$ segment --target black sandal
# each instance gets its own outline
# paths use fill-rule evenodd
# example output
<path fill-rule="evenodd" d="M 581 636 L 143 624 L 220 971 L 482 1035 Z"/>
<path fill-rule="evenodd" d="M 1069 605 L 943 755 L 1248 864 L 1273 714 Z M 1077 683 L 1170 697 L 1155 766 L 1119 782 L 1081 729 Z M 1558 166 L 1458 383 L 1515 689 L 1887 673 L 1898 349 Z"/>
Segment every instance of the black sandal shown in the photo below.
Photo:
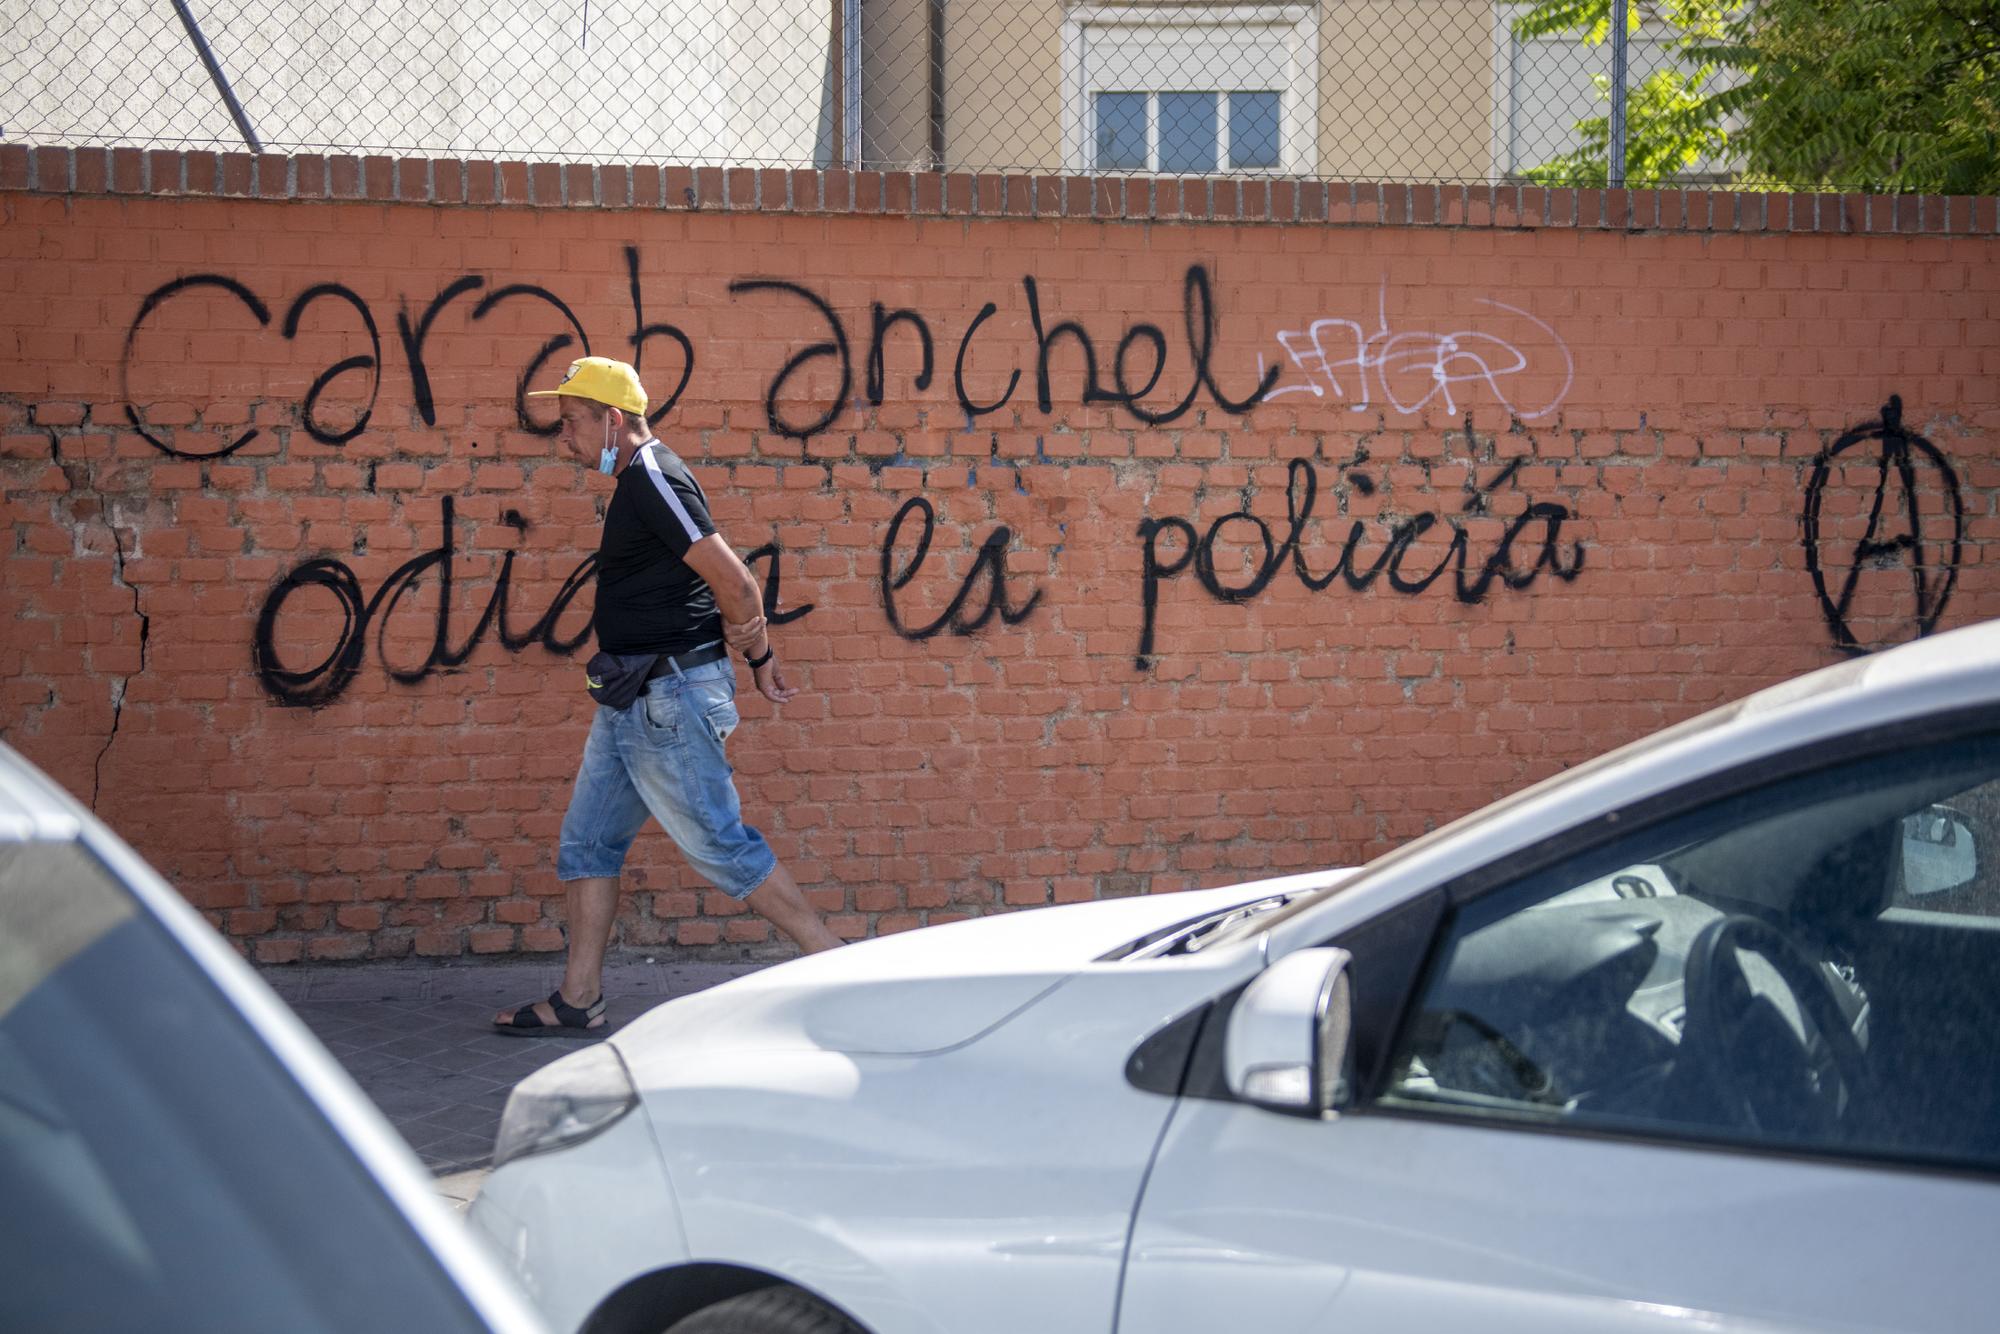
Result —
<path fill-rule="evenodd" d="M 553 1026 L 541 1020 L 532 1002 L 517 1006 L 509 1023 L 494 1023 L 495 1032 L 509 1036 L 533 1036 L 575 1039 L 593 1039 L 603 1036 L 608 1024 L 592 1025 L 592 1021 L 605 1014 L 606 1000 L 602 995 L 588 1007 L 579 1008 L 566 1003 L 559 986 L 546 1000 L 557 1020 Z"/>

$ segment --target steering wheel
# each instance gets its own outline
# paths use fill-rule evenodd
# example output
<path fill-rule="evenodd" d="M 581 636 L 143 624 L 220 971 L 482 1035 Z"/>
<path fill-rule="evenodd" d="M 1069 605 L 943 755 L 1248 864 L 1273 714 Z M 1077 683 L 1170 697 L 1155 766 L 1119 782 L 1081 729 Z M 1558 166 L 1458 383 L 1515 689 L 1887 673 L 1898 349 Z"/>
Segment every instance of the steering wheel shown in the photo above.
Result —
<path fill-rule="evenodd" d="M 1690 945 L 1684 979 L 1685 1013 L 1680 1051 L 1688 1067 L 1685 1087 L 1721 1111 L 1726 1123 L 1764 1134 L 1821 1141 L 1840 1137 L 1839 1131 L 1872 1104 L 1867 1092 L 1873 1081 L 1867 1059 L 1826 973 L 1783 933 L 1760 918 L 1729 914 L 1704 926 Z M 1775 1001 L 1756 990 L 1739 951 L 1759 955 L 1785 986 L 1806 1030 L 1803 1039 Z"/>

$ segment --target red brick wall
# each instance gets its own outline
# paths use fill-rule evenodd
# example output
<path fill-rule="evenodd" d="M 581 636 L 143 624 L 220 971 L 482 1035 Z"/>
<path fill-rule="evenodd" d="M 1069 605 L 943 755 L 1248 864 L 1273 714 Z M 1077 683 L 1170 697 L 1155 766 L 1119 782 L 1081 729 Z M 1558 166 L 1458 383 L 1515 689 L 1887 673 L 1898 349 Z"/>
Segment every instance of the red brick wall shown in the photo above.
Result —
<path fill-rule="evenodd" d="M 657 402 L 693 367 L 660 430 L 704 479 L 726 533 L 779 595 L 779 645 L 805 693 L 778 712 L 750 693 L 733 751 L 747 810 L 846 935 L 1022 905 L 1213 883 L 1363 858 L 1567 764 L 1790 674 L 2000 611 L 1988 550 L 2000 536 L 2000 250 L 1993 201 L 1326 187 L 742 173 L 1 149 L 0 733 L 108 818 L 255 958 L 270 962 L 557 949 L 554 842 L 590 710 L 579 677 L 590 595 L 562 591 L 592 549 L 609 481 L 568 462 L 517 417 L 520 378 L 546 383 L 580 350 L 640 358 Z M 734 953 L 771 940 L 649 833 L 633 853 L 622 941 Z M 1844 612 L 1840 604 L 1878 493 L 1887 503 Z M 934 353 L 923 388 L 919 320 Z"/>

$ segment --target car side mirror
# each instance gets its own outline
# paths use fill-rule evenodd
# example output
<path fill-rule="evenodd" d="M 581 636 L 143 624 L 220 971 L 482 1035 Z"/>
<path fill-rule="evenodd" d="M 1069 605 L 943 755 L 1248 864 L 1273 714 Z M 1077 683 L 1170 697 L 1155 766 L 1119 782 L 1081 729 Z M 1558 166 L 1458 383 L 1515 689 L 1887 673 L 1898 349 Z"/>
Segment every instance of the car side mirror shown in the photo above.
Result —
<path fill-rule="evenodd" d="M 1308 1116 L 1322 1116 L 1345 1104 L 1348 1094 L 1351 1053 L 1352 1009 L 1347 950 L 1324 947 L 1300 950 L 1283 957 L 1254 979 L 1240 996 L 1228 1020 L 1224 1049 L 1224 1075 L 1230 1091 L 1241 1099 L 1270 1109 Z"/>
<path fill-rule="evenodd" d="M 1913 899 L 1945 892 L 1970 884 L 1979 875 L 1979 854 L 1975 837 L 1964 814 L 1943 804 L 1934 804 L 1903 818 L 1901 833 L 1902 879 L 1904 893 Z"/>

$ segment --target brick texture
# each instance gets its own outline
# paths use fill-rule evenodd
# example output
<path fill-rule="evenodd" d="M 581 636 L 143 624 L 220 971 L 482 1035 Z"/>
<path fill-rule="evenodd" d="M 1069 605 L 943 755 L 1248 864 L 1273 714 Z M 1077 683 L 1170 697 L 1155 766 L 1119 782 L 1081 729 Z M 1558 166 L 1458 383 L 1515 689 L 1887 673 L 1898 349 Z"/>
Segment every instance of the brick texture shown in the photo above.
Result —
<path fill-rule="evenodd" d="M 658 429 L 702 477 L 722 528 L 777 597 L 778 643 L 801 697 L 777 710 L 746 688 L 732 754 L 747 809 L 842 935 L 861 936 L 1034 904 L 1179 889 L 1359 860 L 1618 743 L 1859 649 L 2000 614 L 1991 544 L 2000 540 L 2000 248 L 1991 199 L 1902 207 L 1881 200 L 1189 182 L 662 171 L 336 159 L 53 158 L 0 148 L 8 355 L 0 366 L 0 733 L 111 821 L 253 958 L 268 962 L 545 952 L 561 946 L 553 846 L 591 709 L 579 681 L 591 592 L 566 583 L 593 549 L 610 481 L 557 456 L 546 407 L 515 398 L 583 349 L 638 356 L 658 402 L 679 391 Z M 771 956 L 784 948 L 650 831 L 633 850 L 620 940 L 697 957 Z M 1908 554 L 1872 560 L 1834 616 L 1884 476 L 1885 437 L 1915 469 L 1886 499 L 1901 535 L 1915 509 L 1930 600 L 1916 604 Z"/>

